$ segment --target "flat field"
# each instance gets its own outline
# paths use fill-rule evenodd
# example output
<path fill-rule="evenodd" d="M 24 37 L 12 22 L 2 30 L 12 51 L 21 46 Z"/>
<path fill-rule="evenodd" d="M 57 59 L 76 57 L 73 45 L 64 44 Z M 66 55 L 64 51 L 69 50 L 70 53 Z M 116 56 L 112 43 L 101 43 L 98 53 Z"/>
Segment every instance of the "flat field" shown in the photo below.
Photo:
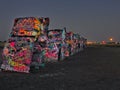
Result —
<path fill-rule="evenodd" d="M 63 61 L 52 63 L 48 63 L 45 68 L 41 68 L 38 72 L 34 73 L 24 74 L 26 73 L 0 72 L 0 90 L 120 90 L 120 47 L 108 47 L 90 46 L 92 47 L 87 47 L 85 50 L 78 53 L 68 58 Z"/>

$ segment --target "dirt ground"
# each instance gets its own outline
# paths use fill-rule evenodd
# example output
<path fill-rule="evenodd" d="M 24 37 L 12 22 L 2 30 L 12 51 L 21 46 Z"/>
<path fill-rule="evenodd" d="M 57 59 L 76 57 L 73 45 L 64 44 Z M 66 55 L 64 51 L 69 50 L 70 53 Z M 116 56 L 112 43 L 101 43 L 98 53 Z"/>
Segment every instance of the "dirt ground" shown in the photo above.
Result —
<path fill-rule="evenodd" d="M 3 72 L 0 72 L 0 90 L 120 90 L 120 47 L 89 47 L 82 51 L 68 58 L 63 61 L 52 63 L 48 63 L 45 68 L 41 68 L 40 71 L 39 71 L 35 73 L 31 73 L 27 74 L 23 73 Z"/>

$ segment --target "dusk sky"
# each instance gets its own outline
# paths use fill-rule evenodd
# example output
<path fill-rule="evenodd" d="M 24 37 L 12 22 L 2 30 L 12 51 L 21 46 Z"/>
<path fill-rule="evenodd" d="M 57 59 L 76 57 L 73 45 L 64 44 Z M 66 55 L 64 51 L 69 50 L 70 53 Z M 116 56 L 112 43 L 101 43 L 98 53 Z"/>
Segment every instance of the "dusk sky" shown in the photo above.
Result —
<path fill-rule="evenodd" d="M 113 40 L 116 41 L 120 41 L 120 0 L 0 0 L 0 40 L 3 41 L 8 39 L 8 36 L 12 28 L 14 19 L 18 17 L 26 17 L 30 16 L 41 17 L 48 17 L 50 18 L 50 22 L 49 29 L 54 29 L 58 28 L 62 29 L 64 27 L 68 28 L 67 29 L 67 31 L 72 31 L 76 33 L 78 33 L 82 36 L 88 39 L 88 41 L 99 41 L 108 40 L 108 38 L 113 37 Z"/>

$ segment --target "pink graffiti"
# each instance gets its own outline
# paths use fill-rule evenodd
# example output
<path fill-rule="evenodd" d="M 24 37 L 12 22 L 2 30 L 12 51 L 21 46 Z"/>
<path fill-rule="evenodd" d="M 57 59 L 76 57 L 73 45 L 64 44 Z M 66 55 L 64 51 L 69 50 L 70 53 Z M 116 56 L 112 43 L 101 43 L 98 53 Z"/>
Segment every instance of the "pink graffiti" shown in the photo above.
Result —
<path fill-rule="evenodd" d="M 14 66 L 13 69 L 15 71 L 21 72 L 25 72 L 28 73 L 30 68 L 26 66 L 21 65 L 23 66 Z"/>

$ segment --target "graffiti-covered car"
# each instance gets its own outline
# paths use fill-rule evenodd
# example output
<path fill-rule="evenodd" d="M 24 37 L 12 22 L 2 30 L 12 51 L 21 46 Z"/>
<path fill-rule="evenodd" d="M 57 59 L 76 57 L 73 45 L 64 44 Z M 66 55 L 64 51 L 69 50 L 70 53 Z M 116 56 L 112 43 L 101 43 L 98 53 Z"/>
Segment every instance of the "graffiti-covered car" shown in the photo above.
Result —
<path fill-rule="evenodd" d="M 75 33 L 74 35 L 73 33 L 73 37 L 74 47 L 74 53 L 75 53 L 79 52 L 81 48 L 80 47 L 80 35 Z"/>
<path fill-rule="evenodd" d="M 83 47 L 82 48 L 83 38 L 81 38 L 81 36 L 77 33 L 78 34 L 71 32 L 67 32 L 66 35 L 66 40 L 65 38 L 67 45 L 68 43 L 69 49 L 69 54 L 72 55 L 80 51 Z"/>
<path fill-rule="evenodd" d="M 28 17 L 23 17 L 21 18 L 16 18 L 14 22 L 14 24 L 12 30 L 10 34 L 10 36 L 5 45 L 3 51 L 3 58 L 1 68 L 2 69 L 6 71 L 11 71 L 22 72 L 29 73 L 31 65 L 41 65 L 42 61 L 43 62 L 42 58 L 40 54 L 41 54 L 42 48 L 39 43 L 41 42 L 37 40 L 40 37 L 41 33 L 44 33 L 44 30 L 47 30 L 49 23 L 49 18 L 44 18 Z M 38 49 L 39 47 L 39 51 Z"/>
<path fill-rule="evenodd" d="M 63 60 L 67 55 L 68 57 L 67 52 L 67 47 L 68 49 L 66 42 L 65 41 L 66 33 L 66 29 L 65 28 L 63 29 L 57 29 L 49 30 L 48 29 L 47 34 L 49 41 L 49 47 L 52 51 L 53 49 L 55 54 L 56 60 L 60 61 L 58 60 Z"/>
<path fill-rule="evenodd" d="M 74 38 L 74 33 L 72 32 L 67 32 L 66 35 L 66 40 L 65 38 L 67 45 L 68 43 L 69 48 L 68 46 L 69 50 L 69 55 L 73 55 L 75 51 L 75 47 Z"/>

